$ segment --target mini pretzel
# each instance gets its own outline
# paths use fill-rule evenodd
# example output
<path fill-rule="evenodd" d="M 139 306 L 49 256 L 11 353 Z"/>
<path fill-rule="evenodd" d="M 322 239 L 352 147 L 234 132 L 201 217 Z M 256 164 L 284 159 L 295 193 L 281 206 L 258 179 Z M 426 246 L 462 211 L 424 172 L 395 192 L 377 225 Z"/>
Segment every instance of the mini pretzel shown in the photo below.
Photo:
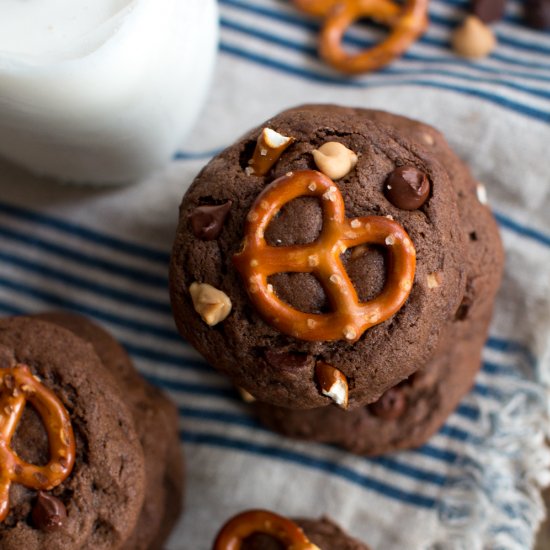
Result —
<path fill-rule="evenodd" d="M 57 396 L 32 375 L 30 369 L 24 365 L 16 365 L 13 367 L 0 369 L 0 386 L 2 390 L 0 401 L 0 522 L 5 519 L 9 511 L 9 491 L 12 482 L 21 484 L 29 488 L 46 491 L 52 489 L 60 484 L 69 476 L 75 462 L 75 440 L 68 412 Z M 49 440 L 50 461 L 45 466 L 37 466 L 23 461 L 10 446 L 11 442 L 28 400 L 41 417 Z"/>
<path fill-rule="evenodd" d="M 402 226 L 386 217 L 375 216 L 347 219 L 342 195 L 332 180 L 319 172 L 306 170 L 287 174 L 268 185 L 257 198 L 247 217 L 243 250 L 234 256 L 234 263 L 245 281 L 250 298 L 266 321 L 283 333 L 305 340 L 322 341 L 344 339 L 351 342 L 357 341 L 365 330 L 388 319 L 400 309 L 409 296 L 415 275 L 416 257 L 414 245 Z M 323 212 L 323 228 L 316 241 L 309 244 L 277 247 L 267 245 L 264 234 L 271 220 L 286 203 L 301 196 L 320 198 Z M 387 281 L 381 293 L 369 302 L 361 303 L 340 258 L 347 248 L 354 247 L 365 243 L 382 246 L 389 251 Z M 270 275 L 286 272 L 313 273 L 322 284 L 333 310 L 331 313 L 315 314 L 298 311 L 277 297 L 267 280 Z"/>
<path fill-rule="evenodd" d="M 222 527 L 213 545 L 213 550 L 241 550 L 244 540 L 254 534 L 260 533 L 272 536 L 289 550 L 320 550 L 317 546 L 310 542 L 300 527 L 290 520 L 284 517 L 268 511 L 260 510 L 251 510 L 242 513 L 232 518 Z"/>
<path fill-rule="evenodd" d="M 310 14 L 326 16 L 320 37 L 319 53 L 324 60 L 338 70 L 350 74 L 356 74 L 377 70 L 403 54 L 416 39 L 426 30 L 428 23 L 428 0 L 406 0 L 403 7 L 389 0 L 294 0 L 297 6 Z M 392 29 L 388 37 L 378 45 L 355 54 L 345 51 L 342 45 L 343 39 L 350 26 L 358 20 L 367 16 L 378 22 L 388 25 Z"/>

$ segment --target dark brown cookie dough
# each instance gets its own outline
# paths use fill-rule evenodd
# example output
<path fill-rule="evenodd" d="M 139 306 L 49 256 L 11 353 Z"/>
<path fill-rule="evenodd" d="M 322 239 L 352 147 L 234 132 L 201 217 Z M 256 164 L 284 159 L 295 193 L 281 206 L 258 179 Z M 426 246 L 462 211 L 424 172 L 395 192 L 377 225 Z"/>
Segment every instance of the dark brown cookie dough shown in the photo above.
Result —
<path fill-rule="evenodd" d="M 47 508 L 43 529 L 33 523 L 32 512 L 35 505 L 46 506 L 37 502 L 38 491 L 13 483 L 10 492 L 10 513 L 0 525 L 0 547 L 4 550 L 53 550 L 100 549 L 109 550 L 121 548 L 134 529 L 141 510 L 145 493 L 145 468 L 143 454 L 130 409 L 113 376 L 105 369 L 92 346 L 62 327 L 31 318 L 11 318 L 0 320 L 0 367 L 5 368 L 21 364 L 27 365 L 46 387 L 53 391 L 69 413 L 76 440 L 76 459 L 74 467 L 68 478 L 47 494 L 56 497 L 59 506 L 65 509 L 67 515 L 59 529 L 51 528 L 51 516 L 55 506 Z M 49 458 L 48 440 L 40 417 L 28 402 L 11 444 L 23 460 L 37 465 L 46 464 Z"/>
<path fill-rule="evenodd" d="M 477 185 L 465 165 L 452 153 L 441 134 L 429 126 L 401 117 L 378 112 L 371 115 L 377 120 L 396 125 L 402 134 L 425 144 L 426 148 L 435 152 L 442 159 L 447 170 L 454 175 L 454 183 L 462 229 L 467 239 L 464 261 L 466 288 L 463 298 L 433 358 L 409 378 L 386 392 L 381 399 L 367 407 L 345 412 L 334 406 L 297 412 L 257 402 L 254 406 L 261 421 L 276 431 L 295 438 L 335 443 L 355 453 L 374 455 L 422 445 L 439 429 L 472 385 L 480 366 L 482 348 L 486 338 L 494 300 L 499 287 L 503 261 L 503 254 L 496 224 L 487 206 L 479 202 L 476 192 Z"/>
<path fill-rule="evenodd" d="M 115 377 L 130 406 L 145 458 L 146 484 L 145 489 L 146 495 L 136 529 L 122 548 L 130 550 L 153 550 L 162 548 L 165 541 L 181 513 L 183 488 L 183 458 L 180 445 L 177 408 L 159 390 L 148 383 L 135 369 L 127 353 L 113 337 L 97 325 L 81 316 L 65 312 L 51 312 L 36 317 L 62 326 L 93 345 L 97 354 L 105 366 Z"/>
<path fill-rule="evenodd" d="M 471 388 L 480 366 L 480 354 L 486 335 L 486 328 L 480 323 L 470 324 L 469 336 L 460 338 L 458 328 L 450 335 L 457 340 L 449 343 L 447 348 L 424 367 L 396 386 L 390 389 L 377 401 L 367 406 L 346 412 L 334 405 L 310 410 L 291 410 L 259 402 L 254 403 L 254 410 L 261 422 L 274 431 L 293 438 L 336 444 L 356 454 L 374 456 L 402 449 L 414 448 L 422 445 L 441 427 L 463 397 Z"/>
<path fill-rule="evenodd" d="M 326 362 L 344 372 L 349 384 L 350 409 L 370 403 L 431 360 L 448 337 L 454 317 L 463 306 L 470 308 L 471 285 L 485 286 L 487 281 L 470 278 L 464 261 L 472 240 L 481 240 L 481 235 L 467 229 L 459 201 L 459 193 L 468 194 L 470 202 L 477 201 L 468 173 L 437 131 L 413 121 L 381 112 L 322 105 L 298 107 L 274 117 L 213 159 L 200 173 L 185 196 L 180 209 L 180 221 L 173 249 L 170 280 L 172 304 L 176 323 L 182 335 L 215 366 L 258 399 L 279 406 L 303 409 L 326 406 L 332 401 L 319 393 L 314 374 L 316 360 Z M 308 342 L 280 333 L 264 321 L 252 305 L 231 258 L 241 248 L 244 221 L 259 192 L 273 180 L 289 172 L 315 168 L 312 151 L 328 141 L 339 141 L 359 156 L 356 168 L 335 183 L 344 197 L 347 218 L 371 215 L 390 216 L 404 227 L 415 244 L 417 255 L 415 283 L 406 304 L 388 320 L 367 330 L 355 344 L 344 341 Z M 322 217 L 316 199 L 299 198 L 286 205 L 265 233 L 271 246 L 287 246 L 314 241 L 322 228 Z M 375 247 L 357 247 L 346 252 L 343 261 L 361 300 L 370 300 L 381 291 L 386 277 L 386 255 Z M 315 313 L 327 311 L 326 293 L 315 277 L 306 273 L 285 273 L 270 278 L 277 296 L 299 310 Z M 385 197 L 384 184 L 395 169 L 404 165 L 418 168 L 430 181 L 430 196 L 418 210 L 402 210 Z M 266 176 L 247 175 L 246 169 L 259 133 L 264 126 L 296 139 Z M 194 310 L 188 287 L 194 282 L 207 283 L 226 293 L 232 301 L 232 311 L 224 321 L 210 328 Z M 225 204 L 229 199 L 233 203 L 217 239 L 207 241 L 195 236 L 189 220 L 196 208 L 206 204 Z M 488 240 L 477 244 L 480 249 L 496 249 L 491 257 L 502 258 L 497 232 L 487 230 Z M 485 206 L 477 204 L 475 208 L 486 226 L 495 227 Z M 485 268 L 501 270 L 497 260 Z M 492 298 L 482 298 L 490 309 Z"/>
<path fill-rule="evenodd" d="M 296 523 L 302 528 L 310 540 L 322 550 L 369 550 L 368 546 L 346 534 L 337 524 L 327 517 L 323 517 L 319 520 L 303 519 L 295 519 Z"/>

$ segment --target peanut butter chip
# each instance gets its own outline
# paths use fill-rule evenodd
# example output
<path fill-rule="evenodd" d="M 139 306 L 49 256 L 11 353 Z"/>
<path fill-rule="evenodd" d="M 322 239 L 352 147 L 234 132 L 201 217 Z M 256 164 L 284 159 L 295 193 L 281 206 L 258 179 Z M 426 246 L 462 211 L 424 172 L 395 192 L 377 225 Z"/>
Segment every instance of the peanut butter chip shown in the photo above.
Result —
<path fill-rule="evenodd" d="M 256 401 L 256 399 L 253 395 L 243 388 L 241 387 L 237 387 L 237 388 L 242 400 L 246 403 L 252 403 Z"/>
<path fill-rule="evenodd" d="M 357 163 L 357 155 L 352 151 L 339 142 L 327 142 L 318 149 L 312 152 L 316 165 L 321 172 L 334 180 L 339 179 L 345 176 L 354 168 Z"/>
<path fill-rule="evenodd" d="M 208 284 L 195 282 L 190 285 L 189 289 L 195 310 L 209 326 L 213 326 L 226 319 L 230 312 L 232 307 L 230 298 L 223 292 Z"/>
<path fill-rule="evenodd" d="M 427 282 L 428 288 L 432 289 L 436 288 L 440 286 L 442 282 L 442 274 L 438 272 L 434 272 L 427 275 Z"/>
<path fill-rule="evenodd" d="M 493 31 L 476 16 L 473 15 L 466 17 L 463 23 L 454 33 L 452 37 L 452 44 L 454 51 L 459 55 L 471 59 L 479 59 L 487 56 L 495 49 L 497 42 Z"/>

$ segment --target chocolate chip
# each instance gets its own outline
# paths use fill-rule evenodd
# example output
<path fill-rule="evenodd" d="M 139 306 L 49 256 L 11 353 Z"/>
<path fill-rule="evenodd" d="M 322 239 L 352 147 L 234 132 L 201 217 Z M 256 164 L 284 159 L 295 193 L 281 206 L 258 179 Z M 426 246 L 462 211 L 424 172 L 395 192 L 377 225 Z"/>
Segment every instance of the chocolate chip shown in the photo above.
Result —
<path fill-rule="evenodd" d="M 455 320 L 460 321 L 464 321 L 468 316 L 470 308 L 472 304 L 470 299 L 465 297 L 462 301 L 455 314 Z"/>
<path fill-rule="evenodd" d="M 54 531 L 62 527 L 67 517 L 66 508 L 61 500 L 40 490 L 32 511 L 32 521 L 35 527 L 43 531 L 50 532 Z"/>
<path fill-rule="evenodd" d="M 382 395 L 378 401 L 369 405 L 368 407 L 371 413 L 376 416 L 385 420 L 395 420 L 402 416 L 406 407 L 406 398 L 403 392 L 397 388 L 391 388 Z"/>
<path fill-rule="evenodd" d="M 387 199 L 395 206 L 404 210 L 415 210 L 419 208 L 424 204 L 428 197 L 430 192 L 430 184 L 427 175 L 414 166 L 402 166 L 395 169 L 389 176 L 384 186 L 384 192 Z"/>
<path fill-rule="evenodd" d="M 482 21 L 485 23 L 489 23 L 501 20 L 504 16 L 505 6 L 506 0 L 472 0 L 471 11 L 475 15 Z"/>
<path fill-rule="evenodd" d="M 283 352 L 270 350 L 266 350 L 264 354 L 267 361 L 272 365 L 279 368 L 286 368 L 290 369 L 303 367 L 307 365 L 311 357 L 307 354 Z"/>
<path fill-rule="evenodd" d="M 550 0 L 527 0 L 525 4 L 525 19 L 528 25 L 534 28 L 542 30 L 550 29 Z"/>
<path fill-rule="evenodd" d="M 199 206 L 193 210 L 189 217 L 193 233 L 198 238 L 204 240 L 214 240 L 219 236 L 226 218 L 232 206 L 232 202 L 230 200 L 222 204 L 216 205 L 205 205 Z"/>

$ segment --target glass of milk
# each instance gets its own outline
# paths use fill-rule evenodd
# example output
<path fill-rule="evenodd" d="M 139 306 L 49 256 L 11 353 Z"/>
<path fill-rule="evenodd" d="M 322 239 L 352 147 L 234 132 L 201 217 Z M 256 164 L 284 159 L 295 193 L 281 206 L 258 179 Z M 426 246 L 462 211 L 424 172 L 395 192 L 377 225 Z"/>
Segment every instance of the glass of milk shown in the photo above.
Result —
<path fill-rule="evenodd" d="M 145 176 L 168 161 L 196 121 L 207 92 L 217 50 L 218 28 L 216 0 L 0 0 L 0 155 L 20 164 L 37 173 L 72 182 L 108 183 L 126 183 Z"/>

